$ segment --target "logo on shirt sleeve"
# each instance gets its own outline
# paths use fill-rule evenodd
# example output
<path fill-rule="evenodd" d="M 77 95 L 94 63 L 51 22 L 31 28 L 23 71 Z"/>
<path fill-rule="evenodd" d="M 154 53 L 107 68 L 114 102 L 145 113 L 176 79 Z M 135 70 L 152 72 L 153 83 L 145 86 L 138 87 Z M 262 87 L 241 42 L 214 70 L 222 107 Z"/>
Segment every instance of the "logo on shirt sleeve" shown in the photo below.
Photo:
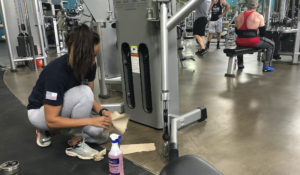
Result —
<path fill-rule="evenodd" d="M 48 91 L 46 91 L 46 99 L 51 100 L 57 100 L 57 93 Z"/>

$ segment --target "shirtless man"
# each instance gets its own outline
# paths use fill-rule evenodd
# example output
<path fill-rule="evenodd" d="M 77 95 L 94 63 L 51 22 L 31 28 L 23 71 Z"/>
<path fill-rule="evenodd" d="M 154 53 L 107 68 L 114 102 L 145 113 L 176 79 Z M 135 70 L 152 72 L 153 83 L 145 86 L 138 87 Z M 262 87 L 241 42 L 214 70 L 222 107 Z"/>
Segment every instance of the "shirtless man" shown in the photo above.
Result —
<path fill-rule="evenodd" d="M 248 0 L 247 2 L 247 6 L 248 10 L 238 15 L 236 19 L 236 32 L 238 36 L 236 40 L 236 42 L 237 46 L 246 47 L 252 47 L 266 49 L 266 58 L 264 62 L 263 68 L 263 72 L 271 72 L 275 70 L 274 68 L 270 67 L 271 66 L 271 62 L 273 55 L 275 46 L 274 42 L 264 37 L 265 32 L 264 17 L 255 11 L 258 6 L 258 1 L 256 0 Z M 239 56 L 238 57 L 238 66 L 239 70 L 244 68 L 242 55 L 241 55 Z M 259 37 L 257 34 L 257 30 L 259 30 Z"/>

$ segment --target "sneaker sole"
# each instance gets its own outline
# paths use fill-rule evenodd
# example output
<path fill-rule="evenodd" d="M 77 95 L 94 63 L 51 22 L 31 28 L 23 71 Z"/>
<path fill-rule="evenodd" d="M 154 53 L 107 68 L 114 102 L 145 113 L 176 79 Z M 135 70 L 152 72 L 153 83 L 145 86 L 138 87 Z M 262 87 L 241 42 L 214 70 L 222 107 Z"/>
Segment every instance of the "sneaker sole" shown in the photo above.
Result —
<path fill-rule="evenodd" d="M 68 150 L 65 151 L 66 155 L 73 157 L 77 157 L 84 160 L 90 160 L 94 158 L 92 157 L 85 157 L 73 152 L 67 151 Z"/>
<path fill-rule="evenodd" d="M 202 53 L 198 55 L 202 56 L 205 55 L 208 51 L 207 50 Z"/>
<path fill-rule="evenodd" d="M 36 144 L 40 147 L 45 148 L 43 147 L 47 147 L 51 145 L 51 141 L 49 141 L 42 143 L 39 141 L 39 134 L 37 130 L 36 133 Z"/>
<path fill-rule="evenodd" d="M 42 144 L 42 142 L 41 144 L 37 138 L 37 141 L 36 142 L 39 147 L 44 147 L 42 148 L 47 147 L 51 145 L 51 140 L 50 142 L 46 142 Z"/>

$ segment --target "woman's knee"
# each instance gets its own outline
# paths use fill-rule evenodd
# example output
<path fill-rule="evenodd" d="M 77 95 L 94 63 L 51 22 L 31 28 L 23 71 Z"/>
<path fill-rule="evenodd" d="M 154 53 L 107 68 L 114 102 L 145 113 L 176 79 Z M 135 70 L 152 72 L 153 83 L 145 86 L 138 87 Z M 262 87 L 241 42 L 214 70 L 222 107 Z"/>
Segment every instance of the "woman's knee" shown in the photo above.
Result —
<path fill-rule="evenodd" d="M 27 111 L 29 122 L 36 128 L 44 130 L 49 130 L 49 129 L 46 123 L 44 114 L 43 113 L 43 107 L 40 108 L 42 109 L 32 109 Z"/>
<path fill-rule="evenodd" d="M 95 138 L 103 136 L 103 133 L 104 129 L 99 127 L 91 126 L 85 126 L 83 130 L 83 132 L 90 136 Z"/>
<path fill-rule="evenodd" d="M 94 96 L 92 90 L 89 86 L 85 85 L 79 85 L 81 86 L 77 86 L 72 88 L 66 92 L 65 97 L 65 98 L 69 98 L 74 99 L 74 97 L 78 97 L 79 100 L 91 101 L 92 103 L 94 100 Z"/>

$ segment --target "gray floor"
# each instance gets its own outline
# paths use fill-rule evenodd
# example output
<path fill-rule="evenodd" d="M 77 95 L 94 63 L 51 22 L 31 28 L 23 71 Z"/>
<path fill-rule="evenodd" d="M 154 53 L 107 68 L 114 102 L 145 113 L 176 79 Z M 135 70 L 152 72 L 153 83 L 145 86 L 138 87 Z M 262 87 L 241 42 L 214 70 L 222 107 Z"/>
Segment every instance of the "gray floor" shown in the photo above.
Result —
<path fill-rule="evenodd" d="M 185 61 L 186 68 L 179 71 L 180 107 L 181 114 L 187 112 L 199 106 L 206 106 L 208 110 L 208 119 L 204 122 L 194 124 L 179 131 L 179 147 L 180 155 L 191 154 L 197 155 L 209 162 L 226 175 L 295 175 L 300 173 L 300 108 L 300 95 L 298 91 L 300 87 L 300 67 L 296 65 L 290 65 L 286 63 L 274 62 L 275 72 L 269 73 L 262 73 L 262 63 L 258 62 L 255 55 L 245 55 L 245 70 L 237 72 L 237 78 L 224 78 L 227 66 L 227 58 L 221 50 L 216 50 L 213 44 L 205 57 L 196 57 L 196 61 Z M 161 149 L 161 137 L 162 131 L 153 129 L 130 121 L 127 131 L 122 140 L 126 144 L 155 142 L 158 147 L 156 152 L 141 153 L 126 155 L 127 158 L 157 174 L 166 162 L 160 155 Z M 7 71 L 4 78 L 7 85 L 14 94 L 21 100 L 23 104 L 27 104 L 27 98 L 36 79 L 38 73 L 25 68 L 15 73 Z M 103 103 L 118 102 L 122 101 L 120 93 L 112 92 L 114 98 L 106 100 L 99 100 Z M 189 55 L 195 51 L 195 45 L 192 41 L 186 46 L 190 49 L 184 54 Z M 291 57 L 285 57 L 282 61 L 291 62 Z M 100 89 L 96 88 L 95 95 L 97 95 Z"/>

